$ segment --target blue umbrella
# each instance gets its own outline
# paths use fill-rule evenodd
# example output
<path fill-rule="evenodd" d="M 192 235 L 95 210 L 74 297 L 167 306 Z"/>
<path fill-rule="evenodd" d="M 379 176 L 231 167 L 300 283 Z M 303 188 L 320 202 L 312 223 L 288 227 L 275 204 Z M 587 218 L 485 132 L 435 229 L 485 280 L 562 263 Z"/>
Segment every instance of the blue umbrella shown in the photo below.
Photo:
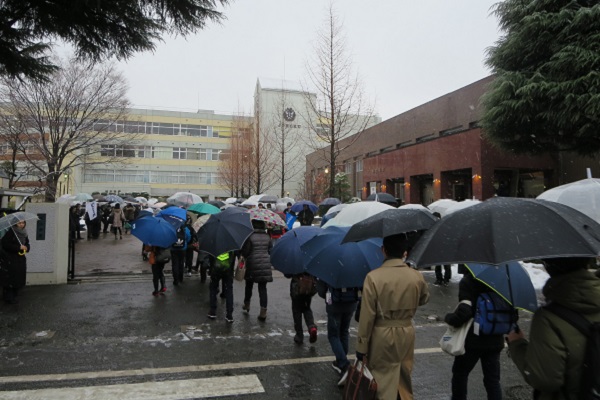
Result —
<path fill-rule="evenodd" d="M 185 209 L 174 206 L 172 206 L 164 209 L 157 213 L 156 216 L 165 220 L 171 224 L 176 229 L 180 227 L 185 223 L 187 215 Z"/>
<path fill-rule="evenodd" d="M 298 213 L 303 210 L 303 205 L 308 205 L 309 209 L 314 213 L 318 212 L 318 208 L 313 202 L 306 200 L 302 200 L 293 204 L 291 208 L 291 211 Z"/>
<path fill-rule="evenodd" d="M 145 244 L 167 248 L 177 241 L 176 229 L 164 219 L 151 216 L 146 216 L 132 222 L 132 228 L 131 233 Z"/>
<path fill-rule="evenodd" d="M 293 275 L 303 273 L 304 271 L 304 256 L 299 247 L 312 238 L 322 230 L 318 227 L 314 226 L 302 226 L 287 232 L 280 238 L 276 241 L 271 253 L 270 261 L 274 268 L 284 273 Z"/>
<path fill-rule="evenodd" d="M 538 308 L 536 292 L 528 273 L 522 265 L 517 261 L 497 265 L 469 263 L 465 265 L 475 278 L 488 286 L 516 308 L 522 309 L 533 312 Z"/>
<path fill-rule="evenodd" d="M 248 211 L 238 207 L 226 209 L 218 214 L 212 214 L 206 223 L 202 225 L 197 234 L 199 242 L 199 246 L 198 250 L 211 254 L 215 257 L 223 253 L 241 249 L 245 241 L 253 232 L 253 228 Z"/>
<path fill-rule="evenodd" d="M 300 247 L 305 257 L 305 271 L 322 280 L 334 288 L 346 288 L 361 287 L 368 272 L 378 267 L 383 263 L 384 257 L 381 250 L 382 238 L 369 239 L 359 242 L 341 244 L 342 240 L 348 231 L 349 227 L 331 227 L 323 230 Z"/>

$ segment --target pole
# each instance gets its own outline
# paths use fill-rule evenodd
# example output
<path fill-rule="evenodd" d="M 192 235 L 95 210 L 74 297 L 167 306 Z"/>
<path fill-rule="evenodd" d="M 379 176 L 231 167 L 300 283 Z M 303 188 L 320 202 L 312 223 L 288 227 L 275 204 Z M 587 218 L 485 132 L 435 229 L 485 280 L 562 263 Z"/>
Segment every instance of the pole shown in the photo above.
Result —
<path fill-rule="evenodd" d="M 586 168 L 587 178 L 591 178 L 590 179 L 592 178 L 591 168 Z"/>

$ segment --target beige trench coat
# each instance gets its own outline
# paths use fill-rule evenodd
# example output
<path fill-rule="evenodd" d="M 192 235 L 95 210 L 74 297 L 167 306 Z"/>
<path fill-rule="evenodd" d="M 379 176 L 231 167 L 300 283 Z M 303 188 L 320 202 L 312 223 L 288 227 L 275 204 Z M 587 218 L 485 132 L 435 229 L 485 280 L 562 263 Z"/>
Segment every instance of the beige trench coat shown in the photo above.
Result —
<path fill-rule="evenodd" d="M 429 301 L 429 289 L 421 273 L 409 267 L 400 259 L 387 259 L 381 267 L 369 272 L 364 282 L 356 351 L 367 354 L 368 366 L 378 384 L 378 400 L 396 400 L 398 392 L 403 400 L 413 400 L 411 377 L 414 355 L 415 332 L 412 320 L 418 306 L 425 304 Z"/>

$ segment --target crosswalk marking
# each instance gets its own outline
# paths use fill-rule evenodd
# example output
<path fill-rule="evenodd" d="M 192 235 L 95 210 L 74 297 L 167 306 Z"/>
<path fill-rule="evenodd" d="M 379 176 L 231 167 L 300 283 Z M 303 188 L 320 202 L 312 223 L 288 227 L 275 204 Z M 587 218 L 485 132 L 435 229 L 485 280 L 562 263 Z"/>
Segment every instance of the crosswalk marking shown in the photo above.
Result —
<path fill-rule="evenodd" d="M 57 374 L 24 375 L 18 376 L 6 376 L 0 377 L 0 384 L 9 383 L 43 382 L 56 381 L 97 379 L 106 378 L 117 378 L 137 376 L 201 372 L 256 368 L 287 365 L 308 364 L 331 362 L 335 358 L 331 356 L 324 357 L 316 357 L 272 360 L 207 365 L 193 365 L 177 367 L 157 368 L 149 368 L 126 370 L 97 371 Z M 427 348 L 415 349 L 415 354 L 422 354 L 441 353 L 439 346 L 434 348 Z M 353 360 L 353 355 L 348 357 Z"/>
<path fill-rule="evenodd" d="M 174 400 L 194 398 L 204 398 L 239 395 L 265 392 L 264 388 L 256 375 L 241 375 L 239 376 L 232 376 L 182 380 L 109 385 L 78 387 L 54 388 L 14 391 L 1 391 L 0 396 L 4 400 L 24 399 L 33 400 L 61 399 L 65 400 L 78 399 L 94 400 L 117 399 L 140 400 Z"/>

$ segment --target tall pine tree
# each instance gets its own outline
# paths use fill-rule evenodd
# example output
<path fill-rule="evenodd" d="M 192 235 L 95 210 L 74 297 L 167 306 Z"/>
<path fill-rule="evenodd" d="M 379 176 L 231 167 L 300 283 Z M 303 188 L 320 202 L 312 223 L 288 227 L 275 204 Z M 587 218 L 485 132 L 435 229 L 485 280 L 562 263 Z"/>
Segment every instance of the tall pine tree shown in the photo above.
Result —
<path fill-rule="evenodd" d="M 484 113 L 481 121 L 485 134 L 491 141 L 504 149 L 517 153 L 541 154 L 545 153 L 574 152 L 583 155 L 591 155 L 600 151 L 600 2 L 596 0 L 506 0 L 496 5 L 495 13 L 499 18 L 501 28 L 505 33 L 495 45 L 488 50 L 487 64 L 491 67 L 496 77 L 483 99 Z"/>

